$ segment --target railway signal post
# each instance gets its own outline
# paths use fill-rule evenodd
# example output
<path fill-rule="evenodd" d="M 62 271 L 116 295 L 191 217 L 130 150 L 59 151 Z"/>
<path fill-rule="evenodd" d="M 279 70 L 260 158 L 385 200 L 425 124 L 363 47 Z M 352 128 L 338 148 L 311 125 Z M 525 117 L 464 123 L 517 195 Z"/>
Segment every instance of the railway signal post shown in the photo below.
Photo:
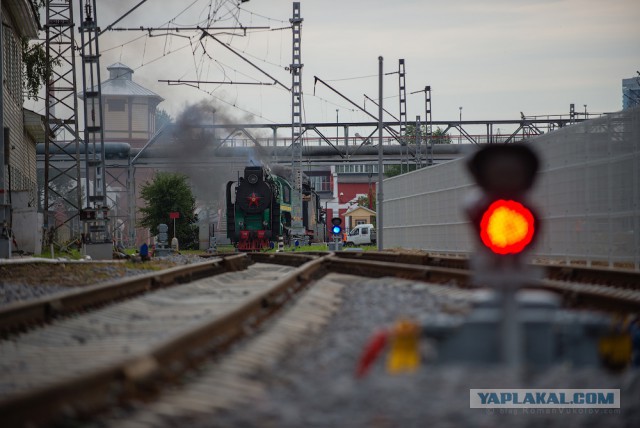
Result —
<path fill-rule="evenodd" d="M 503 362 L 514 368 L 520 367 L 523 359 L 523 342 L 516 298 L 517 291 L 535 276 L 525 263 L 527 251 L 535 241 L 539 231 L 539 220 L 535 210 L 527 199 L 527 194 L 533 185 L 539 162 L 537 156 L 527 145 L 519 144 L 489 145 L 478 151 L 470 158 L 467 166 L 480 189 L 465 208 L 474 228 L 478 248 L 472 260 L 474 271 L 474 282 L 480 285 L 493 287 L 500 292 L 502 299 L 502 332 L 501 348 Z"/>
<path fill-rule="evenodd" d="M 342 221 L 340 217 L 334 217 L 331 221 L 333 226 L 332 227 L 333 242 L 330 242 L 328 246 L 329 251 L 341 251 L 343 246 L 342 241 L 342 232 L 343 230 L 341 225 Z"/>

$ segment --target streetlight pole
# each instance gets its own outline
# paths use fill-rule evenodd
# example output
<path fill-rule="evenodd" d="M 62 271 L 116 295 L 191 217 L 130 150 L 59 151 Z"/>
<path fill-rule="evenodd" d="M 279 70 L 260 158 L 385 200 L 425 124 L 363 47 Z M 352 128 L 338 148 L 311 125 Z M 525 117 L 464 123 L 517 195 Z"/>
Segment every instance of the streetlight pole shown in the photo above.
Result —
<path fill-rule="evenodd" d="M 383 204 L 384 200 L 383 189 L 383 118 L 383 56 L 378 56 L 379 68 L 379 103 L 378 118 L 378 167 L 377 200 L 376 207 L 377 214 L 376 218 L 377 238 L 377 247 L 379 251 L 384 250 L 383 237 Z"/>
<path fill-rule="evenodd" d="M 462 124 L 461 125 L 462 117 L 462 111 L 463 107 L 461 105 L 459 108 L 459 128 L 460 126 L 459 133 L 459 145 L 461 142 Z"/>
<path fill-rule="evenodd" d="M 338 145 L 339 141 L 339 109 L 336 109 L 336 146 Z"/>
<path fill-rule="evenodd" d="M 584 107 L 585 111 L 584 110 L 585 119 L 586 121 L 587 117 L 587 106 L 585 103 Z"/>
<path fill-rule="evenodd" d="M 328 222 L 327 224 L 328 216 L 328 207 L 327 207 L 329 200 L 326 200 L 325 203 L 325 220 L 324 227 L 323 242 L 328 242 L 327 239 L 327 232 Z"/>

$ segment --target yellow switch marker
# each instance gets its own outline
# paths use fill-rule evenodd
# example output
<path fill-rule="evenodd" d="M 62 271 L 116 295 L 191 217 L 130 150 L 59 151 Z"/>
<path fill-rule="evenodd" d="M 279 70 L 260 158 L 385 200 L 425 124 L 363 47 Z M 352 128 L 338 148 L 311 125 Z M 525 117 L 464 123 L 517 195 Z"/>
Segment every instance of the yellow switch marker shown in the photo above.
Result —
<path fill-rule="evenodd" d="M 395 325 L 391 332 L 390 339 L 390 349 L 387 360 L 387 371 L 391 374 L 396 374 L 404 372 L 415 372 L 420 364 L 420 358 L 418 346 L 419 332 L 419 328 L 417 324 L 411 321 L 405 320 L 400 320 Z"/>

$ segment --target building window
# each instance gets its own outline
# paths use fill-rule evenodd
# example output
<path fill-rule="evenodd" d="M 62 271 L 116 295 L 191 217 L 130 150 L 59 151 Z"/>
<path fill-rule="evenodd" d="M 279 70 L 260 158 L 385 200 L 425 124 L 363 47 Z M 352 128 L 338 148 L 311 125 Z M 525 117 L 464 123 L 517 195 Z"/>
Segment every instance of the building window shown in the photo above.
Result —
<path fill-rule="evenodd" d="M 378 172 L 378 164 L 341 164 L 336 166 L 336 172 L 338 173 L 353 174 L 357 174 L 370 173 L 374 174 Z"/>
<path fill-rule="evenodd" d="M 366 220 L 362 219 L 358 219 L 357 221 L 356 219 L 356 226 L 359 225 L 366 224 Z M 363 230 L 363 235 L 365 232 L 365 230 Z"/>
<path fill-rule="evenodd" d="M 12 98 L 19 103 L 22 104 L 22 85 L 21 70 L 22 66 L 21 53 L 21 47 L 19 46 L 19 42 L 10 27 L 3 26 L 3 53 L 4 57 L 3 60 L 4 84 Z"/>
<path fill-rule="evenodd" d="M 326 191 L 331 191 L 331 184 L 329 176 L 310 176 L 309 178 L 311 187 L 317 191 L 315 192 Z"/>
<path fill-rule="evenodd" d="M 117 112 L 121 112 L 125 111 L 125 100 L 109 100 L 108 102 L 107 100 L 108 110 L 110 111 Z"/>

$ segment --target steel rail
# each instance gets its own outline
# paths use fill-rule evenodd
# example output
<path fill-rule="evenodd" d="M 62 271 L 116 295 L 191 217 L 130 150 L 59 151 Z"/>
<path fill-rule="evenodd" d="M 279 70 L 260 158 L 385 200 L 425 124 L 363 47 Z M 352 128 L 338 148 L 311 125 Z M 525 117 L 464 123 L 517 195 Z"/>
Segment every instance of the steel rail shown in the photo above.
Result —
<path fill-rule="evenodd" d="M 456 285 L 462 287 L 471 287 L 471 279 L 470 272 L 466 270 L 440 267 L 424 266 L 413 264 L 401 263 L 378 260 L 365 260 L 361 259 L 355 260 L 341 257 L 336 253 L 326 260 L 327 270 L 332 272 L 363 276 L 364 277 L 381 277 L 388 276 L 406 279 L 412 279 L 437 283 L 445 283 L 449 285 Z"/>
<path fill-rule="evenodd" d="M 559 294 L 562 296 L 566 306 L 571 307 L 587 307 L 599 310 L 604 310 L 621 313 L 637 314 L 640 310 L 640 291 L 616 287 L 545 279 L 533 282 L 526 287 L 531 288 L 535 288 L 548 290 Z"/>
<path fill-rule="evenodd" d="M 640 290 L 640 271 L 625 269 L 616 269 L 581 266 L 572 266 L 552 264 L 533 264 L 532 266 L 544 269 L 544 279 L 608 286 L 629 289 Z M 468 270 L 468 259 L 457 257 L 449 257 L 426 254 L 413 254 L 389 252 L 379 252 L 375 251 L 359 252 L 342 251 L 334 253 L 336 257 L 355 260 L 372 260 L 385 262 L 448 268 Z M 304 254 L 323 254 L 319 252 L 308 252 Z"/>
<path fill-rule="evenodd" d="M 369 254 L 377 260 L 362 260 L 363 256 L 344 256 L 331 253 L 322 257 L 302 254 L 255 254 L 232 256 L 226 259 L 229 268 L 236 268 L 248 261 L 293 265 L 304 263 L 296 269 L 285 275 L 263 292 L 259 293 L 222 316 L 202 322 L 177 336 L 172 337 L 138 355 L 107 367 L 70 380 L 14 395 L 0 401 L 0 412 L 3 416 L 3 422 L 11 426 L 28 423 L 41 424 L 51 422 L 70 409 L 77 415 L 87 414 L 128 398 L 145 396 L 153 392 L 157 381 L 170 380 L 207 356 L 226 349 L 233 342 L 246 334 L 282 307 L 292 296 L 315 280 L 331 272 L 370 277 L 388 276 L 465 287 L 477 287 L 471 284 L 471 272 L 467 270 L 384 261 L 381 254 Z M 636 312 L 640 310 L 640 292 L 610 287 L 549 280 L 532 280 L 526 288 L 546 289 L 561 294 L 569 306 L 584 305 L 621 311 L 625 310 Z M 188 272 L 172 269 L 173 281 L 183 281 L 191 276 L 206 275 L 214 266 L 220 268 L 224 261 L 218 260 L 190 266 L 195 270 Z"/>
<path fill-rule="evenodd" d="M 640 290 L 640 271 L 628 269 L 617 269 L 596 267 L 541 264 L 546 271 L 546 278 L 554 280 L 589 283 L 638 290 Z"/>
<path fill-rule="evenodd" d="M 195 279 L 228 271 L 244 270 L 250 262 L 249 258 L 243 254 L 188 265 L 180 266 L 156 272 L 115 280 L 60 294 L 44 297 L 39 299 L 15 303 L 0 308 L 0 333 L 24 326 L 47 322 L 55 317 L 72 313 L 93 306 L 123 300 L 153 290 L 187 282 Z"/>
<path fill-rule="evenodd" d="M 344 256 L 335 252 L 333 256 L 327 260 L 327 267 L 328 271 L 371 277 L 391 276 L 406 279 L 413 279 L 462 287 L 477 288 L 472 283 L 472 272 L 468 270 L 443 267 L 424 266 L 383 261 L 387 257 L 383 253 L 371 254 L 372 260 L 363 260 L 364 255 L 356 259 L 351 256 Z M 586 307 L 623 313 L 636 313 L 640 311 L 640 291 L 609 285 L 602 285 L 545 279 L 532 279 L 524 287 L 530 289 L 542 289 L 554 292 L 561 295 L 567 307 Z M 637 273 L 625 271 L 617 272 L 626 281 L 630 278 L 638 278 Z M 417 262 L 420 256 L 412 259 Z"/>
<path fill-rule="evenodd" d="M 468 260 L 463 258 L 433 256 L 428 254 L 419 254 L 377 251 L 368 251 L 364 252 L 350 251 L 341 251 L 334 253 L 336 257 L 347 259 L 383 261 L 384 262 L 408 264 L 459 269 L 468 269 Z M 323 254 L 320 252 L 308 252 L 304 254 Z"/>
<path fill-rule="evenodd" d="M 320 257 L 326 256 L 330 253 L 323 253 L 310 254 L 294 253 L 247 253 L 251 260 L 256 263 L 268 263 L 292 266 L 299 266 L 307 262 Z"/>
<path fill-rule="evenodd" d="M 231 343 L 262 322 L 277 310 L 298 291 L 323 274 L 324 258 L 315 258 L 286 275 L 267 289 L 220 317 L 205 321 L 176 336 L 170 338 L 146 352 L 126 360 L 72 379 L 14 395 L 0 401 L 0 413 L 5 426 L 39 425 L 51 423 L 70 411 L 77 416 L 92 413 L 120 401 L 136 396 L 146 396 L 153 390 L 154 381 L 173 379 L 193 364 L 214 352 L 225 349 Z"/>

